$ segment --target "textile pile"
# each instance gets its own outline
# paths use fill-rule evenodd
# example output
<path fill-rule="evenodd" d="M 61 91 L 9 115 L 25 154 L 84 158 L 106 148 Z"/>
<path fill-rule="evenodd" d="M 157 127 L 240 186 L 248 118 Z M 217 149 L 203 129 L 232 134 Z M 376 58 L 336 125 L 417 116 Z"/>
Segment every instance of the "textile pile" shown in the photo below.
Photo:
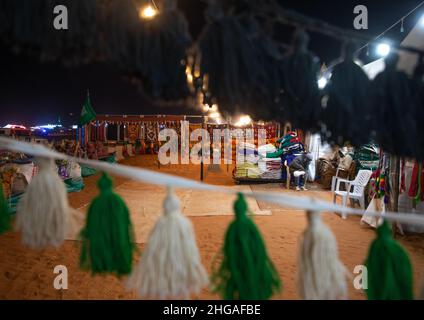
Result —
<path fill-rule="evenodd" d="M 277 180 L 281 179 L 282 175 L 281 164 L 281 159 L 279 158 L 262 158 L 258 163 L 258 167 L 261 173 L 261 175 L 260 175 L 262 179 L 270 179 Z"/>

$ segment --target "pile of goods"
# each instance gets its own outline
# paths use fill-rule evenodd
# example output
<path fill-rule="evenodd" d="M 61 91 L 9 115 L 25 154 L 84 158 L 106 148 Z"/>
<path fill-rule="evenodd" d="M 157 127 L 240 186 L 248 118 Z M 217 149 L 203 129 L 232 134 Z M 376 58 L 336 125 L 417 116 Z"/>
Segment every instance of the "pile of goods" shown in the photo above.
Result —
<path fill-rule="evenodd" d="M 264 179 L 268 179 L 277 180 L 281 179 L 282 175 L 281 164 L 281 159 L 279 158 L 263 158 L 258 162 L 258 166 L 261 173 L 261 178 Z"/>
<path fill-rule="evenodd" d="M 240 143 L 237 147 L 237 156 L 238 156 L 236 169 L 234 175 L 234 179 L 244 179 L 273 180 L 278 180 L 285 179 L 285 173 L 281 166 L 287 161 L 288 166 L 296 156 L 304 151 L 304 147 L 300 140 L 300 138 L 296 132 L 290 132 L 277 141 L 278 145 L 278 149 L 271 144 L 264 145 L 257 148 L 255 145 L 247 143 Z"/>
<path fill-rule="evenodd" d="M 380 156 L 380 151 L 377 145 L 370 143 L 371 144 L 366 144 L 355 150 L 354 159 L 356 163 L 356 171 L 363 170 L 367 170 L 376 171 L 379 166 Z"/>

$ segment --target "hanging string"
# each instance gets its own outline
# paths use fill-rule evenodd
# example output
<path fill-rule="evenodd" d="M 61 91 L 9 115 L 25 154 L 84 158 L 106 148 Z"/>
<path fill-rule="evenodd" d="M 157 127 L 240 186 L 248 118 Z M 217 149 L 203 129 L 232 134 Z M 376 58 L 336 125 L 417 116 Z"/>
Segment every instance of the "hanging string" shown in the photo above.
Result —
<path fill-rule="evenodd" d="M 118 164 L 111 164 L 103 161 L 83 159 L 70 156 L 48 149 L 42 145 L 23 142 L 8 138 L 0 137 L 0 149 L 2 148 L 35 156 L 41 156 L 47 158 L 75 161 L 95 169 L 115 175 L 156 185 L 199 190 L 216 192 L 235 195 L 241 192 L 230 188 L 212 185 L 189 179 L 141 168 L 132 167 Z M 326 212 L 335 212 L 348 215 L 353 215 L 364 216 L 364 210 L 351 208 L 325 201 L 309 197 L 299 196 L 295 196 L 278 192 L 242 192 L 244 196 L 258 200 L 296 209 Z M 420 226 L 424 226 L 424 215 L 400 212 L 384 212 L 384 218 L 389 221 L 394 221 L 402 223 Z M 381 212 L 376 212 L 372 211 L 365 214 L 370 217 L 381 217 Z"/>
<path fill-rule="evenodd" d="M 404 20 L 408 17 L 413 13 L 419 9 L 420 7 L 424 5 L 424 1 L 419 4 L 413 9 L 399 19 L 388 28 L 372 40 L 367 43 L 363 46 L 359 48 L 356 52 L 357 53 L 358 53 L 365 48 L 369 46 L 369 45 L 377 40 L 382 37 L 396 26 L 401 22 L 402 23 L 401 28 L 401 32 L 403 32 L 403 26 Z"/>

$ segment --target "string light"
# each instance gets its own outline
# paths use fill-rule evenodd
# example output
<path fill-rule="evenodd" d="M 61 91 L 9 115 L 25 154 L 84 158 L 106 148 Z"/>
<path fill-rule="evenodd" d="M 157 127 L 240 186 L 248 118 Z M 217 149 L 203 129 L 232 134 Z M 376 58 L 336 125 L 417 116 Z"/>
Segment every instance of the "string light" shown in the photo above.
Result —
<path fill-rule="evenodd" d="M 384 57 L 385 57 L 390 53 L 391 49 L 390 45 L 386 43 L 380 43 L 377 47 L 376 51 L 379 56 Z"/>
<path fill-rule="evenodd" d="M 150 20 L 148 19 L 152 19 L 158 14 L 158 10 L 154 2 L 153 0 L 153 7 L 152 4 L 149 4 L 141 8 L 140 9 L 139 14 L 140 18 Z"/>
<path fill-rule="evenodd" d="M 325 88 L 326 86 L 328 81 L 327 80 L 325 77 L 321 77 L 318 81 L 318 86 L 320 90 L 321 88 L 321 90 Z"/>
<path fill-rule="evenodd" d="M 251 117 L 247 115 L 242 115 L 244 116 L 240 116 L 240 117 L 236 123 L 235 122 L 234 126 L 239 127 L 243 127 L 249 125 L 252 121 Z"/>

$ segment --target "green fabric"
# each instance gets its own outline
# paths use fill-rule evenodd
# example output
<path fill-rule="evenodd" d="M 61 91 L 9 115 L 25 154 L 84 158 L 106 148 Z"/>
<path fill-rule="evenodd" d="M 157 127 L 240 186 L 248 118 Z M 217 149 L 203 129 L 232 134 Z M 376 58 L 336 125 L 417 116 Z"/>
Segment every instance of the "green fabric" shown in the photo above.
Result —
<path fill-rule="evenodd" d="M 11 213 L 8 206 L 7 202 L 4 196 L 2 183 L 0 181 L 0 234 L 2 234 L 10 230 L 11 228 Z"/>
<path fill-rule="evenodd" d="M 357 149 L 354 154 L 353 159 L 356 164 L 356 174 L 360 170 L 369 170 L 374 171 L 378 168 L 379 162 L 379 158 L 378 147 L 376 144 L 370 143 L 371 144 L 366 144 Z"/>
<path fill-rule="evenodd" d="M 81 176 L 83 177 L 87 177 L 95 175 L 97 172 L 96 170 L 85 165 L 81 164 L 80 163 L 81 169 Z"/>
<path fill-rule="evenodd" d="M 82 241 L 80 264 L 82 268 L 91 270 L 93 274 L 102 273 L 115 273 L 118 275 L 125 275 L 131 273 L 133 252 L 135 247 L 133 242 L 134 238 L 134 234 L 129 212 L 128 208 L 120 196 L 112 191 L 113 184 L 111 179 L 108 175 L 103 174 L 98 183 L 100 194 L 92 202 L 89 208 L 85 227 L 81 233 Z"/>
<path fill-rule="evenodd" d="M 114 154 L 110 156 L 105 159 L 106 162 L 111 163 L 116 163 L 117 161 L 116 162 L 116 158 L 115 154 Z"/>
<path fill-rule="evenodd" d="M 72 179 L 68 179 L 64 181 L 67 188 L 67 192 L 70 193 L 74 192 L 78 192 L 84 189 L 85 186 L 82 178 L 74 178 Z"/>
<path fill-rule="evenodd" d="M 266 154 L 266 158 L 278 158 L 285 152 L 281 149 L 277 150 L 277 151 L 272 153 L 268 153 Z"/>
<path fill-rule="evenodd" d="M 83 106 L 80 117 L 79 122 L 79 126 L 81 127 L 89 123 L 94 120 L 95 120 L 96 116 L 96 114 L 92 107 L 89 95 L 87 95 L 87 98 Z"/>
<path fill-rule="evenodd" d="M 268 299 L 275 293 L 281 290 L 281 283 L 277 272 L 272 262 L 268 256 L 266 250 L 263 240 L 256 226 L 251 218 L 246 215 L 248 209 L 247 204 L 243 195 L 240 193 L 234 205 L 236 218 L 230 225 L 227 231 L 225 238 L 224 246 L 222 250 L 223 258 L 221 265 L 217 270 L 214 267 L 211 280 L 214 286 L 214 291 L 220 293 L 223 299 L 228 300 L 263 300 Z"/>
<path fill-rule="evenodd" d="M 18 204 L 22 197 L 23 197 L 24 193 L 22 193 L 13 196 L 9 198 L 9 202 L 10 210 L 11 214 L 15 214 L 16 213 Z"/>
<path fill-rule="evenodd" d="M 369 300 L 413 300 L 413 280 L 412 267 L 407 253 L 395 239 L 393 239 L 390 225 L 385 221 L 377 230 L 377 237 L 370 246 L 368 257 L 365 264 L 367 268 L 368 276 L 368 289 L 365 290 Z"/>

